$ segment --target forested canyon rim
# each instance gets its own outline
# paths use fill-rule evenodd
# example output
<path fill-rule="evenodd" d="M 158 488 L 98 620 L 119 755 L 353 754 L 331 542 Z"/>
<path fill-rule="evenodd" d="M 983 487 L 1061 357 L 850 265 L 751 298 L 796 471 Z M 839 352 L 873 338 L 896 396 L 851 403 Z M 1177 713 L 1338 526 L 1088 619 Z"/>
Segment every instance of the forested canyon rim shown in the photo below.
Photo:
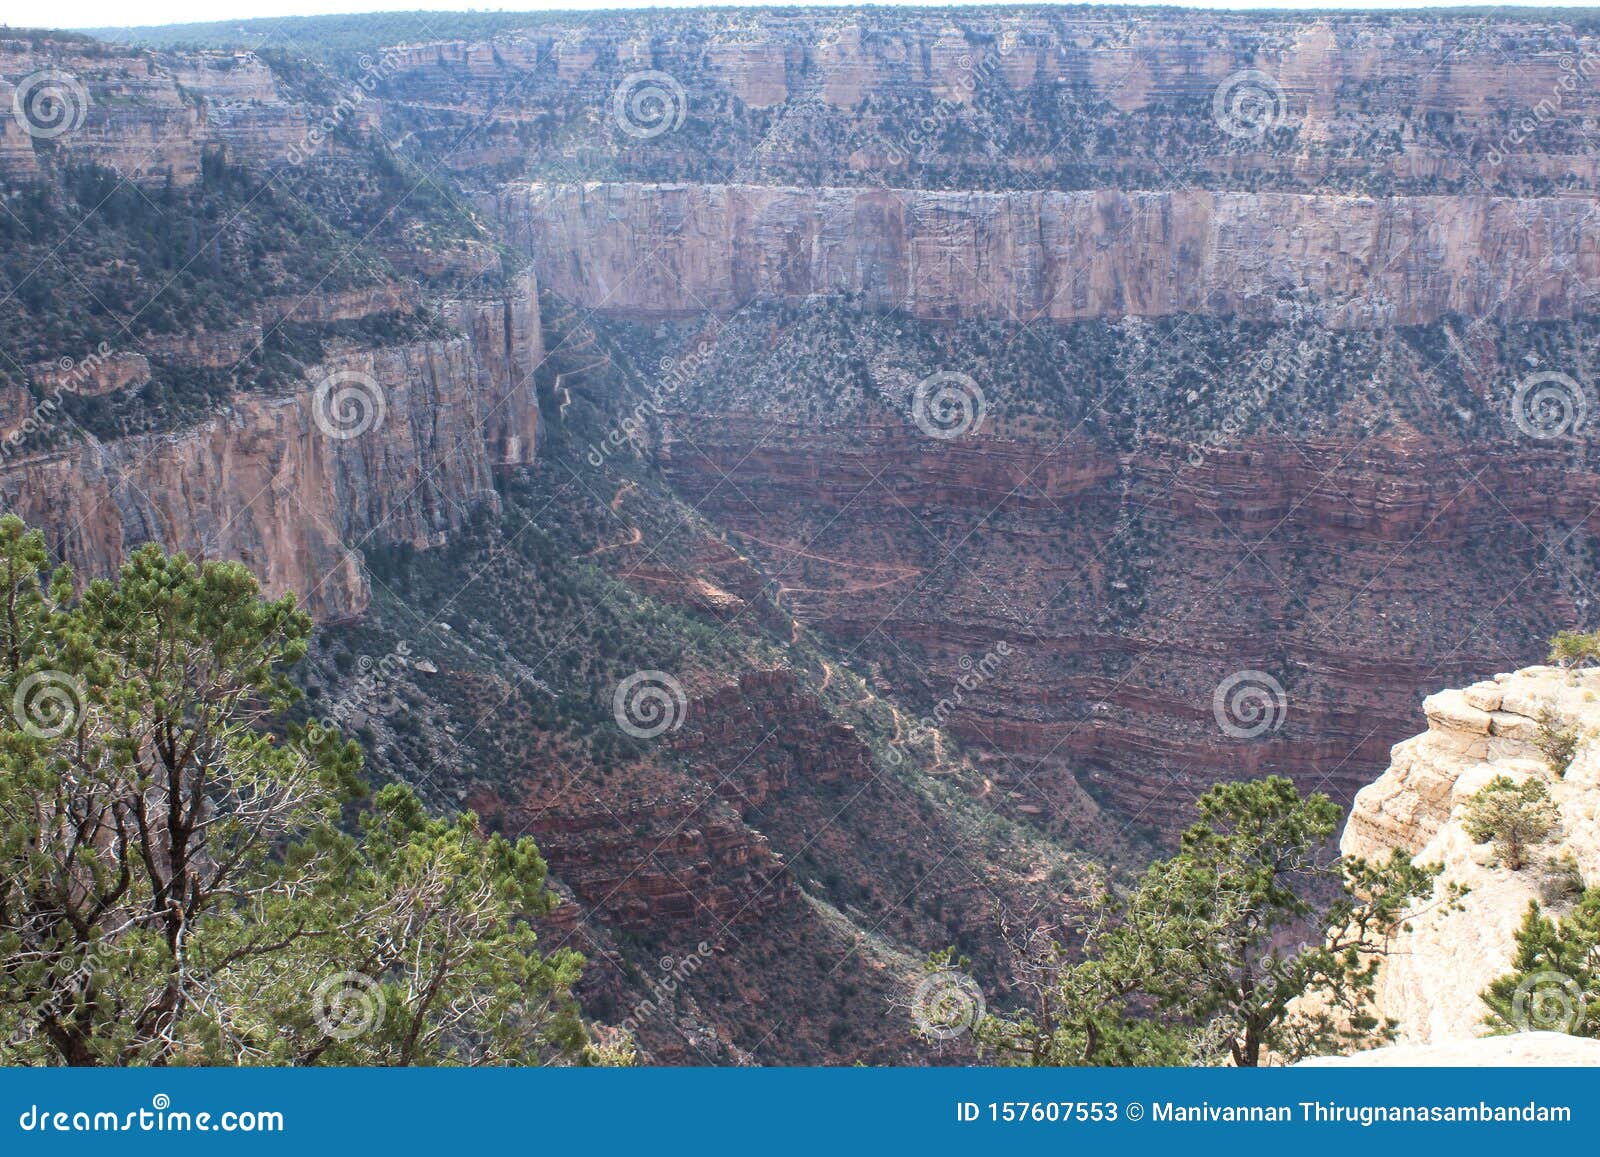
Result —
<path fill-rule="evenodd" d="M 313 51 L 251 28 L 0 34 L 0 111 L 27 105 L 26 77 L 71 76 L 66 132 L 0 120 L 5 252 L 0 258 L 0 498 L 86 574 L 107 574 L 142 541 L 248 562 L 273 593 L 295 590 L 325 626 L 307 676 L 317 711 L 403 641 L 416 656 L 356 711 L 375 772 L 538 839 L 563 899 L 549 931 L 587 951 L 586 1008 L 602 1024 L 630 1023 L 650 1059 L 705 1062 L 927 1059 L 903 1005 L 926 952 L 954 943 L 1001 998 L 1021 925 L 1080 903 L 1098 873 L 1127 874 L 1169 843 L 1210 783 L 1280 771 L 1349 805 L 1383 770 L 1424 696 L 1541 659 L 1548 635 L 1589 616 L 1600 483 L 1590 437 L 1600 251 L 1595 222 L 1596 31 L 1588 16 L 1291 15 L 912 9 L 557 16 L 344 26 Z M 633 672 L 668 673 L 669 727 L 645 739 L 614 727 L 612 689 Z M 1554 436 L 1516 420 L 1535 378 L 1580 413 Z M 967 408 L 952 432 L 925 405 L 934 378 Z M 339 425 L 333 383 L 364 391 L 360 429 Z M 1239 675 L 1266 714 L 1244 718 L 1219 690 Z M 1410 1034 L 1431 1015 L 1389 991 Z M 1435 984 L 1394 969 L 1393 992 Z"/>

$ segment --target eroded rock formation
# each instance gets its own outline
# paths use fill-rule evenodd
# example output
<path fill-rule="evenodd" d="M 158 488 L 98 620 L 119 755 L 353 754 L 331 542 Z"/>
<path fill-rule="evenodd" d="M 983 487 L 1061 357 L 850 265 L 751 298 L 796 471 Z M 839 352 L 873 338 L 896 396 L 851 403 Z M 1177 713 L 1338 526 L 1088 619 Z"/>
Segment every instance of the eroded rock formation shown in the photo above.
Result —
<path fill-rule="evenodd" d="M 1486 1008 L 1477 998 L 1492 980 L 1510 971 L 1515 936 L 1532 900 L 1541 899 L 1559 917 L 1564 901 L 1542 895 L 1541 882 L 1557 857 L 1570 856 L 1585 886 L 1600 882 L 1600 671 L 1532 667 L 1428 697 L 1423 704 L 1429 730 L 1394 746 L 1389 770 L 1357 795 L 1340 845 L 1344 853 L 1382 860 L 1395 848 L 1411 853 L 1421 863 L 1443 865 L 1434 900 L 1394 936 L 1378 977 L 1376 1012 L 1399 1021 L 1399 1043 L 1421 1045 L 1464 1041 L 1483 1035 Z M 1492 845 L 1475 843 L 1463 827 L 1468 802 L 1496 776 L 1542 780 L 1559 809 L 1560 827 L 1532 855 L 1528 866 L 1515 872 L 1497 861 Z M 1565 774 L 1555 774 L 1540 746 L 1542 725 L 1573 731 L 1580 740 Z M 1451 884 L 1467 889 L 1455 903 L 1443 902 Z"/>
<path fill-rule="evenodd" d="M 252 567 L 272 595 L 292 590 L 321 619 L 349 618 L 364 609 L 368 590 L 357 550 L 364 545 L 400 542 L 423 548 L 443 545 L 449 532 L 485 503 L 496 507 L 495 471 L 534 461 L 540 412 L 531 376 L 542 355 L 535 286 L 529 275 L 507 301 L 450 301 L 443 310 L 466 331 L 464 337 L 342 353 L 307 371 L 303 386 L 284 396 L 238 396 L 227 409 L 194 428 L 104 442 L 89 437 L 52 452 L 25 455 L 0 467 L 0 503 L 46 533 L 54 549 L 88 576 L 110 573 L 135 546 L 152 541 L 202 557 L 236 559 Z"/>

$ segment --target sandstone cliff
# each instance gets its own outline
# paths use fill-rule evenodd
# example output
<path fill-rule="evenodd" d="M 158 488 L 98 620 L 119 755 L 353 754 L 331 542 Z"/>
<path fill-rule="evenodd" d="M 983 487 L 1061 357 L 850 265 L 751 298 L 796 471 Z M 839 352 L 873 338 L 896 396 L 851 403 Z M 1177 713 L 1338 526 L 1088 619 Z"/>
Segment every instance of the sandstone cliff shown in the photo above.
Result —
<path fill-rule="evenodd" d="M 282 161 L 291 147 L 307 138 L 311 112 L 288 93 L 262 60 L 249 51 L 157 54 L 67 39 L 38 42 L 7 38 L 0 32 L 0 101 L 8 114 L 0 135 L 0 176 L 28 175 L 61 159 L 77 163 L 91 162 L 112 169 L 129 180 L 150 181 L 169 178 L 182 185 L 199 178 L 202 153 L 208 145 L 227 145 L 237 157 L 258 161 Z M 53 108 L 37 103 L 47 90 L 61 103 Z M 11 115 L 17 101 L 23 111 Z"/>
<path fill-rule="evenodd" d="M 85 436 L 54 452 L 22 457 L 0 468 L 0 505 L 45 531 L 52 548 L 87 575 L 107 574 L 136 546 L 150 540 L 203 557 L 240 560 L 257 572 L 270 594 L 293 590 L 319 619 L 348 618 L 364 609 L 368 592 L 358 550 L 382 542 L 436 547 L 477 508 L 497 504 L 495 470 L 533 462 L 540 414 L 531 374 L 542 357 L 536 290 L 530 274 L 510 300 L 445 302 L 442 311 L 465 336 L 376 349 L 350 350 L 307 370 L 304 386 L 285 396 L 240 395 L 224 410 L 194 428 L 104 442 Z M 336 395 L 317 387 L 331 380 L 354 387 L 342 414 Z"/>
<path fill-rule="evenodd" d="M 733 310 L 749 302 L 847 294 L 924 317 L 993 316 L 1027 322 L 1201 313 L 1273 319 L 1307 299 L 1330 326 L 1428 324 L 1448 314 L 1559 317 L 1581 310 L 1600 283 L 1600 210 L 1587 198 L 1532 199 L 1403 197 L 1380 199 L 1320 195 L 1190 192 L 1005 193 L 626 184 L 510 187 L 498 208 L 511 233 L 534 257 L 546 285 L 565 298 L 607 312 L 654 316 Z"/>
<path fill-rule="evenodd" d="M 1597 108 L 1595 40 L 1589 30 L 1559 20 L 1469 23 L 1428 14 L 1328 15 L 978 9 L 893 15 L 795 10 L 759 14 L 613 14 L 602 24 L 530 17 L 526 29 L 487 39 L 393 49 L 381 92 L 386 108 L 444 142 L 472 129 L 471 157 L 451 160 L 462 169 L 487 163 L 513 172 L 527 162 L 527 129 L 555 124 L 558 147 L 531 159 L 535 171 L 723 182 L 739 172 L 766 184 L 884 185 L 927 188 L 1266 188 L 1529 193 L 1592 186 L 1598 170 L 1584 133 Z M 687 126 L 635 148 L 610 130 L 603 115 L 619 82 L 644 69 L 672 77 Z M 1217 127 L 1213 111 L 1241 87 L 1259 100 L 1260 119 L 1238 136 Z M 499 100 L 511 85 L 520 93 L 516 108 Z M 590 167 L 573 160 L 597 154 L 608 164 Z"/>
<path fill-rule="evenodd" d="M 1397 935 L 1379 974 L 1376 1004 L 1379 1014 L 1399 1019 L 1400 1044 L 1423 1045 L 1468 1040 L 1482 1035 L 1485 1009 L 1477 996 L 1493 979 L 1509 971 L 1515 932 L 1532 900 L 1540 897 L 1541 859 L 1570 852 L 1587 886 L 1600 885 L 1600 671 L 1533 667 L 1428 697 L 1424 704 L 1429 730 L 1394 746 L 1390 769 L 1357 795 L 1340 847 L 1347 854 L 1384 859 L 1392 849 L 1404 849 L 1422 862 L 1444 865 L 1438 889 L 1457 883 L 1469 889 L 1458 905 L 1432 905 Z M 1560 809 L 1561 827 L 1528 868 L 1514 872 L 1495 863 L 1490 846 L 1475 844 L 1462 828 L 1466 802 L 1495 776 L 1542 778 Z M 1547 714 L 1554 725 L 1578 732 L 1581 741 L 1564 777 L 1553 776 L 1538 746 L 1540 719 Z"/>

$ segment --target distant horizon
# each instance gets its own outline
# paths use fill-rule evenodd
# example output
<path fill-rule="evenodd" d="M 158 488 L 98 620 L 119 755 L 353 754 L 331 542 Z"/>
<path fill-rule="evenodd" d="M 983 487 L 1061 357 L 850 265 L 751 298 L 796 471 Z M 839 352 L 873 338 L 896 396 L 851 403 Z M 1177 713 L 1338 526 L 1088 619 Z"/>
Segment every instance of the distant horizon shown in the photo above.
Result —
<path fill-rule="evenodd" d="M 417 12 L 549 15 L 579 12 L 645 12 L 663 9 L 904 7 L 926 9 L 1012 7 L 1067 8 L 1126 7 L 1173 8 L 1221 12 L 1291 11 L 1312 13 L 1397 12 L 1436 10 L 1550 9 L 1593 10 L 1600 6 L 1591 0 L 1516 0 L 1501 4 L 1441 3 L 1436 0 L 1352 0 L 1334 4 L 1302 2 L 1298 0 L 1236 0 L 1230 3 L 1211 3 L 1198 0 L 1127 0 L 1111 4 L 1064 0 L 1012 4 L 983 0 L 952 0 L 946 3 L 928 3 L 923 0 L 881 0 L 869 5 L 856 0 L 809 0 L 799 3 L 770 0 L 721 0 L 715 4 L 696 0 L 658 0 L 649 4 L 619 4 L 612 0 L 563 0 L 487 6 L 476 0 L 443 0 L 411 6 L 378 0 L 239 0 L 239 10 L 219 19 L 208 0 L 151 0 L 138 8 L 140 19 L 136 24 L 126 21 L 128 6 L 118 0 L 65 0 L 54 7 L 54 20 L 0 23 L 0 28 L 34 28 L 78 31 L 155 28 L 191 24 L 224 25 L 229 23 L 281 19 L 373 15 Z"/>

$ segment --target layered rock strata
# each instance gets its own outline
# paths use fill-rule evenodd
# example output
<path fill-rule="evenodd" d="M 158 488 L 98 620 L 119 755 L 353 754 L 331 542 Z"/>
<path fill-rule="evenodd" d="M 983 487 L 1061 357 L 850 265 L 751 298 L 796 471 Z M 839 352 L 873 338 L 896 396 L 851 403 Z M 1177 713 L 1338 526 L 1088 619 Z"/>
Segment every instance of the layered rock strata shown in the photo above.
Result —
<path fill-rule="evenodd" d="M 235 559 L 252 567 L 272 595 L 292 590 L 322 620 L 359 615 L 368 597 L 358 549 L 384 542 L 436 547 L 478 507 L 497 504 L 495 470 L 533 462 L 540 414 L 531 373 L 543 356 L 532 275 L 507 301 L 446 303 L 443 311 L 465 331 L 462 337 L 341 353 L 308 370 L 304 386 L 285 396 L 238 395 L 226 409 L 194 428 L 104 442 L 85 436 L 56 451 L 17 458 L 0 468 L 0 505 L 45 531 L 52 548 L 88 576 L 109 573 L 137 545 L 153 540 L 200 557 Z"/>
<path fill-rule="evenodd" d="M 1127 191 L 1006 193 L 640 184 L 515 185 L 502 193 L 498 209 L 513 238 L 533 255 L 547 288 L 590 309 L 643 317 L 730 312 L 752 301 L 796 301 L 819 295 L 847 295 L 930 319 L 982 316 L 1027 322 L 1200 313 L 1273 319 L 1309 309 L 1333 327 L 1432 323 L 1449 314 L 1561 318 L 1591 308 L 1600 277 L 1600 209 L 1588 198 L 1407 197 L 1379 199 L 1325 195 Z"/>

